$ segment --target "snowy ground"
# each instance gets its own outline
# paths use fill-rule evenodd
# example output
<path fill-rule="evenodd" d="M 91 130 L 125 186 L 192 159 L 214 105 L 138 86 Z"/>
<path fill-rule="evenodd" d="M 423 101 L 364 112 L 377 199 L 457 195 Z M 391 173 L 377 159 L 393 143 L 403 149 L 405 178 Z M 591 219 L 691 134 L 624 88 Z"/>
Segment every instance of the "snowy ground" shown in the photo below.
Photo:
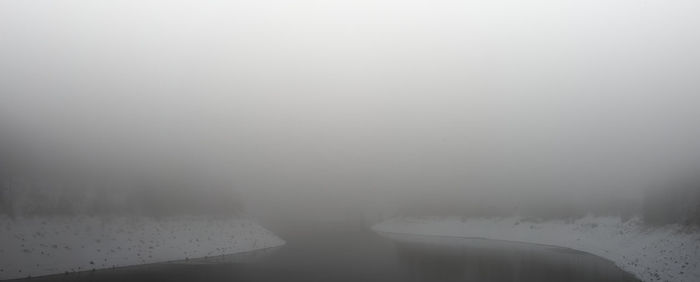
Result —
<path fill-rule="evenodd" d="M 587 217 L 573 221 L 555 221 L 533 222 L 514 217 L 493 219 L 483 218 L 470 218 L 463 220 L 455 217 L 439 218 L 422 217 L 395 219 L 383 222 L 373 227 L 374 231 L 423 235 L 432 235 L 466 237 L 474 237 L 561 246 L 588 252 L 611 260 L 621 268 L 635 275 L 644 281 L 679 281 L 695 282 L 700 281 L 700 230 L 692 230 L 676 225 L 654 228 L 644 225 L 637 219 L 625 221 L 615 217 Z"/>
<path fill-rule="evenodd" d="M 109 219 L 93 217 L 36 217 L 13 220 L 0 216 L 0 279 L 9 279 L 89 270 L 213 256 L 242 252 L 282 245 L 285 242 L 250 219 L 210 219 L 194 217 L 181 217 L 156 220 L 149 218 L 130 218 L 122 217 Z"/>

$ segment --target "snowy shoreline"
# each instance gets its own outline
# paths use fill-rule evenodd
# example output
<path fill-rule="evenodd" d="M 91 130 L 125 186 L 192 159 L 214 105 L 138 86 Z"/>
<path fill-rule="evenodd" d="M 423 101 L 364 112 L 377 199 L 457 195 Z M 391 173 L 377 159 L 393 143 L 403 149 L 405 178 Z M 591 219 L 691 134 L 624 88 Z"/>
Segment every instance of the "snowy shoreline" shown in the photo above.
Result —
<path fill-rule="evenodd" d="M 572 221 L 559 220 L 535 222 L 516 217 L 500 218 L 471 218 L 463 219 L 456 217 L 419 217 L 391 219 L 373 226 L 374 231 L 418 235 L 483 238 L 564 247 L 587 252 L 608 259 L 624 270 L 633 274 L 643 281 L 672 281 L 683 282 L 700 281 L 700 231 L 696 229 L 692 230 L 676 225 L 672 225 L 654 228 L 644 225 L 638 218 L 624 221 L 616 217 L 595 217 L 590 216 Z"/>
<path fill-rule="evenodd" d="M 202 217 L 175 217 L 160 219 L 141 217 L 119 217 L 105 218 L 82 216 L 73 217 L 63 216 L 22 218 L 14 220 L 6 217 L 0 217 L 0 280 L 41 276 L 55 274 L 148 264 L 238 253 L 284 245 L 284 241 L 252 220 L 243 218 L 209 219 Z"/>

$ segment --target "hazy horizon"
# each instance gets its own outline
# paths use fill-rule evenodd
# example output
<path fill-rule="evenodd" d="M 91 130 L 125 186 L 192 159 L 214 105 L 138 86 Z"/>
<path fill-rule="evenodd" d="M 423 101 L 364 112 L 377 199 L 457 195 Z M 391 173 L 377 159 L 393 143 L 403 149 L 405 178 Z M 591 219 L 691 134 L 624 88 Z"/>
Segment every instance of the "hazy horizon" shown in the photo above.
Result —
<path fill-rule="evenodd" d="M 227 186 L 262 213 L 287 209 L 322 211 L 377 208 L 424 200 L 516 206 L 523 201 L 593 201 L 616 198 L 640 201 L 644 190 L 677 174 L 692 174 L 700 168 L 700 32 L 700 1 L 296 1 L 69 1 L 0 1 L 0 141 L 3 148 L 52 167 L 136 172 L 180 176 L 191 172 L 202 186 Z"/>

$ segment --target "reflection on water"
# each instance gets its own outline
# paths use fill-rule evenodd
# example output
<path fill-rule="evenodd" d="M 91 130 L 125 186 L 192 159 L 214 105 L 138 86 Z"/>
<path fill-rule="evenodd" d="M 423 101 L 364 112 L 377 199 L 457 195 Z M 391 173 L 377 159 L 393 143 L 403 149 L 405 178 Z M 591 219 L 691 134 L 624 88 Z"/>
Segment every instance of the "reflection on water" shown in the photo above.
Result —
<path fill-rule="evenodd" d="M 462 281 L 485 282 L 518 281 L 557 282 L 580 281 L 635 281 L 631 276 L 621 271 L 610 262 L 585 253 L 546 246 L 513 243 L 500 241 L 384 234 L 380 235 L 364 229 L 339 226 L 294 224 L 274 231 L 287 241 L 286 245 L 276 248 L 235 255 L 144 266 L 40 278 L 34 281 L 113 281 L 117 282 L 160 281 L 206 281 L 247 282 L 274 281 L 365 282 L 372 281 L 391 282 L 420 281 Z"/>
<path fill-rule="evenodd" d="M 573 250 L 532 244 L 471 238 L 438 237 L 392 234 L 382 234 L 395 242 L 397 255 L 400 267 L 410 275 L 412 281 L 489 281 L 493 282 L 510 281 L 638 281 L 632 276 L 622 271 L 609 261 L 589 254 Z"/>

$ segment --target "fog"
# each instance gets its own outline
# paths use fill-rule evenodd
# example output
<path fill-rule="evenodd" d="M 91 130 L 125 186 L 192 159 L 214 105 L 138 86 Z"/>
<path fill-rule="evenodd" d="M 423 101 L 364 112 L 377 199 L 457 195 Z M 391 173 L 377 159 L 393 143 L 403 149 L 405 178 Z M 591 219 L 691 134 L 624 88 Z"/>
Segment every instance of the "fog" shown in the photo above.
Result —
<path fill-rule="evenodd" d="M 410 205 L 467 206 L 493 206 L 510 210 L 529 204 L 622 202 L 640 204 L 647 189 L 678 174 L 694 174 L 700 163 L 700 34 L 699 1 L 624 0 L 564 1 L 309 1 L 68 1 L 2 1 L 0 5 L 0 143 L 3 151 L 42 168 L 31 171 L 38 175 L 67 169 L 77 178 L 96 178 L 111 183 L 98 191 L 110 194 L 130 187 L 115 185 L 139 175 L 190 183 L 178 186 L 189 194 L 224 189 L 235 194 L 248 212 L 261 217 L 276 214 L 320 217 L 359 213 L 392 214 Z"/>

